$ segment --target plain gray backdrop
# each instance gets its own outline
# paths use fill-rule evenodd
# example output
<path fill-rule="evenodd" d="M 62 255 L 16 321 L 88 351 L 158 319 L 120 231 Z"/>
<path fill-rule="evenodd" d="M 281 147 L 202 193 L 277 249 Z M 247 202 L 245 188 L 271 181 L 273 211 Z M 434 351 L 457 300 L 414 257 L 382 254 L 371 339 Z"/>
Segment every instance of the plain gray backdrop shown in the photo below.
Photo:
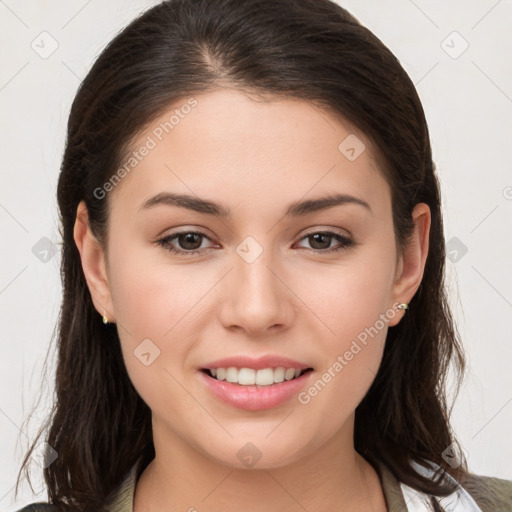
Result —
<path fill-rule="evenodd" d="M 512 479 L 512 444 L 509 437 L 512 420 L 512 268 L 512 75 L 511 0 L 386 0 L 339 0 L 350 11 L 394 52 L 416 85 L 427 115 L 435 160 L 441 182 L 448 254 L 447 268 L 450 297 L 468 358 L 469 370 L 453 412 L 453 426 L 462 443 L 472 472 Z M 18 500 L 14 501 L 14 484 L 24 452 L 51 406 L 55 352 L 49 355 L 50 380 L 42 381 L 43 364 L 60 307 L 58 211 L 55 196 L 68 112 L 78 85 L 108 41 L 140 12 L 159 2 L 147 0 L 54 0 L 0 0 L 0 154 L 1 176 L 0 201 L 1 249 L 0 280 L 1 349 L 0 444 L 0 511 L 15 510 L 32 501 L 46 500 L 41 471 L 33 473 L 36 496 L 25 483 Z M 25 421 L 34 406 L 36 413 L 30 424 Z M 45 398 L 36 403 L 42 385 Z"/>

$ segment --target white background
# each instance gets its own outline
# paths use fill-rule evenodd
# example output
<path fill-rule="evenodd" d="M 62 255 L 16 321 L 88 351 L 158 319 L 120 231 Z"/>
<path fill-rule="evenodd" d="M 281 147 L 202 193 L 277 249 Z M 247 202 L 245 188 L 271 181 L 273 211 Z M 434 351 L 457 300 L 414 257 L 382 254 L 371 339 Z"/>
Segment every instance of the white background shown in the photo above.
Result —
<path fill-rule="evenodd" d="M 468 357 L 469 372 L 454 409 L 453 425 L 467 453 L 470 469 L 477 473 L 512 479 L 512 445 L 510 435 L 512 420 L 512 336 L 512 150 L 512 75 L 511 0 L 385 0 L 339 0 L 350 11 L 394 52 L 417 86 L 429 124 L 434 155 L 442 186 L 445 232 L 450 254 L 447 265 L 452 303 Z M 44 236 L 59 244 L 56 186 L 65 138 L 65 126 L 71 103 L 79 83 L 105 44 L 139 12 L 157 3 L 153 1 L 45 0 L 0 0 L 0 127 L 1 157 L 0 220 L 1 232 L 0 301 L 1 348 L 0 443 L 0 511 L 16 510 L 29 502 L 47 499 L 40 473 L 34 472 L 35 497 L 26 483 L 15 502 L 13 488 L 22 456 L 48 410 L 53 389 L 54 351 L 48 362 L 48 380 L 43 381 L 46 399 L 36 404 L 43 376 L 43 364 L 60 306 L 59 253 L 45 263 L 31 250 Z M 55 53 L 43 60 L 30 45 L 51 49 L 51 39 L 41 32 L 46 31 L 59 43 Z M 35 419 L 27 424 L 27 415 L 36 406 Z"/>

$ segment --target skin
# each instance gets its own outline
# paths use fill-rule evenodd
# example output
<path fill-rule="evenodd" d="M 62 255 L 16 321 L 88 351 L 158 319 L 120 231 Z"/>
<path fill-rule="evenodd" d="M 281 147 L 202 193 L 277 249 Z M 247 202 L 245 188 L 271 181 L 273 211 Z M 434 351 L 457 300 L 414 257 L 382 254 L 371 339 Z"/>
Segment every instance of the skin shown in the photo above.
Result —
<path fill-rule="evenodd" d="M 104 199 L 109 201 L 108 241 L 106 252 L 92 235 L 83 201 L 78 208 L 74 235 L 96 311 L 117 324 L 126 366 L 135 388 L 151 409 L 156 457 L 139 478 L 134 499 L 135 512 L 158 511 L 316 511 L 387 511 L 380 481 L 374 468 L 353 450 L 354 411 L 373 381 L 381 361 L 388 326 L 396 325 L 404 314 L 395 304 L 410 301 L 420 285 L 427 255 L 431 212 L 426 204 L 417 204 L 413 211 L 414 231 L 410 244 L 399 253 L 394 240 L 390 188 L 380 172 L 369 141 L 345 122 L 300 100 L 259 101 L 233 89 L 219 89 L 194 96 L 199 103 Z M 218 401 L 198 378 L 198 369 L 214 359 L 232 355 L 258 356 L 271 353 L 291 357 L 314 368 L 309 387 L 350 347 L 359 334 L 391 310 L 394 316 L 307 405 L 294 398 L 277 407 L 261 411 L 245 411 Z M 227 219 L 163 204 L 140 212 L 139 207 L 148 198 L 163 191 L 190 194 L 217 202 L 233 210 Z M 365 200 L 372 211 L 352 202 L 322 210 L 297 218 L 283 216 L 289 203 L 321 197 L 336 192 Z M 207 238 L 169 242 L 177 249 L 204 251 L 193 256 L 175 255 L 154 241 L 175 233 L 180 228 L 203 231 Z M 367 147 L 355 161 L 349 161 L 337 148 L 349 134 L 355 134 Z M 145 367 L 133 352 L 147 337 L 160 349 L 160 356 Z M 264 251 L 249 264 L 235 250 L 248 235 L 254 238 Z M 350 237 L 356 245 L 327 254 L 326 250 L 342 245 L 334 238 L 317 241 L 305 235 L 330 231 Z M 236 453 L 250 441 L 262 455 L 256 465 L 248 469 Z M 139 148 L 158 123 L 168 120 L 174 105 L 133 141 L 132 148 Z"/>

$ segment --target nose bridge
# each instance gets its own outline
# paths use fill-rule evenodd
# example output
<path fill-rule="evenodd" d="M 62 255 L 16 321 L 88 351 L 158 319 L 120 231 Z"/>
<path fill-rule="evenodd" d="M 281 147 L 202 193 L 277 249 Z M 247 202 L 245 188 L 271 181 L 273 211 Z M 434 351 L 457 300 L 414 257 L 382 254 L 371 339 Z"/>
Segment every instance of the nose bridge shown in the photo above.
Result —
<path fill-rule="evenodd" d="M 276 275 L 274 253 L 270 247 L 265 247 L 252 237 L 248 237 L 237 246 L 234 256 L 233 270 L 230 274 L 230 284 L 227 288 L 228 295 L 223 298 L 222 320 L 226 327 L 236 325 L 252 332 L 262 331 L 277 324 L 284 325 L 290 321 L 291 306 L 286 291 L 286 287 Z"/>

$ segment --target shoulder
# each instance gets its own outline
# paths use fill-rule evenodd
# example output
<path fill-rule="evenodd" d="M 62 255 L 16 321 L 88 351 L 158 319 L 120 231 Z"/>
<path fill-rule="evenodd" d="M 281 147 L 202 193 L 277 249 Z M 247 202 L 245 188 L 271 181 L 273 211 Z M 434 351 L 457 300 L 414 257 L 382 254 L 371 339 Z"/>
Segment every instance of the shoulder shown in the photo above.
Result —
<path fill-rule="evenodd" d="M 467 491 L 482 510 L 484 512 L 508 512 L 512 511 L 512 481 L 493 477 L 482 476 L 469 473 L 459 484 Z"/>
<path fill-rule="evenodd" d="M 38 502 L 40 503 L 34 503 L 30 504 L 19 510 L 16 512 L 59 512 L 58 508 L 54 505 L 53 505 L 46 503 Z"/>
<path fill-rule="evenodd" d="M 380 475 L 386 500 L 390 511 L 403 512 L 418 510 L 430 510 L 429 506 L 425 507 L 425 503 L 429 503 L 430 498 L 436 498 L 443 510 L 453 512 L 512 512 L 512 480 L 473 474 L 469 472 L 457 482 L 449 474 L 445 473 L 445 477 L 455 485 L 455 491 L 447 496 L 435 496 L 425 494 L 399 481 L 385 463 L 378 461 L 376 466 Z M 431 471 L 441 469 L 432 462 L 425 461 L 424 466 L 413 461 L 412 465 L 417 472 L 426 476 L 432 476 Z"/>
<path fill-rule="evenodd" d="M 133 510 L 133 499 L 136 482 L 146 465 L 141 457 L 132 467 L 118 487 L 114 489 L 107 499 L 105 506 L 101 509 L 115 512 L 128 512 Z M 34 502 L 15 512 L 61 512 L 66 509 L 59 508 L 55 505 L 42 502 Z"/>

